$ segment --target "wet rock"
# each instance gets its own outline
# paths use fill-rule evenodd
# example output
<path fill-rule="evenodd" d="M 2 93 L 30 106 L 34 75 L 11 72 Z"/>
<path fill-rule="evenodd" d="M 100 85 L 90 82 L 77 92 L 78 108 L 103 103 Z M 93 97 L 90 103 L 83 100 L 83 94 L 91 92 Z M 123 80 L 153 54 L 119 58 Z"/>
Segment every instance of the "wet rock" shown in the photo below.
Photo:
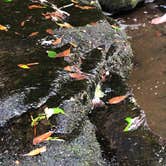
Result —
<path fill-rule="evenodd" d="M 103 9 L 112 13 L 116 13 L 122 11 L 130 10 L 136 7 L 136 6 L 139 2 L 143 2 L 145 0 L 99 0 L 99 2 Z"/>

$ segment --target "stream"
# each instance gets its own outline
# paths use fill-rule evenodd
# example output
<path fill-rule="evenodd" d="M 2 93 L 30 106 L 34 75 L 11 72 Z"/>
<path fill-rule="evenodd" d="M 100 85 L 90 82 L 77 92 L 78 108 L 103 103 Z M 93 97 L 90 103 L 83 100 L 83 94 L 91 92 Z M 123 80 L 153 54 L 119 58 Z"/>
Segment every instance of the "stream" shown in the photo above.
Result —
<path fill-rule="evenodd" d="M 122 25 L 122 27 L 126 29 L 134 52 L 134 69 L 131 75 L 128 83 L 133 89 L 136 99 L 138 103 L 146 113 L 148 123 L 153 132 L 161 136 L 166 138 L 166 124 L 165 126 L 166 118 L 166 65 L 165 67 L 166 61 L 166 23 L 155 25 L 150 24 L 151 20 L 156 17 L 161 16 L 166 12 L 166 2 L 164 0 L 154 3 L 150 3 L 138 8 L 134 11 L 126 15 L 119 18 L 118 19 Z"/>
<path fill-rule="evenodd" d="M 148 23 L 156 14 L 160 15 L 163 12 L 157 9 L 156 4 L 150 4 L 140 8 L 124 16 L 120 15 L 117 19 L 122 28 L 126 29 L 135 55 L 134 60 L 134 70 L 127 84 L 126 81 L 132 69 L 132 60 L 133 56 L 131 48 L 126 39 L 126 35 L 118 26 L 114 20 L 106 18 L 99 9 L 92 6 L 88 7 L 81 3 L 71 4 L 71 0 L 57 0 L 45 4 L 41 4 L 37 1 L 25 1 L 16 0 L 8 2 L 0 1 L 0 24 L 8 29 L 0 31 L 0 114 L 0 165 L 5 166 L 22 165 L 27 166 L 31 165 L 52 166 L 89 166 L 93 165 L 98 166 L 126 166 L 130 165 L 153 166 L 162 166 L 166 163 L 165 150 L 165 127 L 164 123 L 165 119 L 165 75 L 165 25 L 153 26 Z M 50 16 L 55 15 L 55 4 L 69 14 L 62 17 L 57 21 Z M 64 114 L 53 114 L 48 118 L 45 112 L 46 107 L 51 109 L 58 108 L 64 110 Z M 48 132 L 52 132 L 52 139 L 45 139 L 34 144 L 34 138 Z M 46 151 L 39 153 L 33 157 L 28 155 L 30 151 L 43 146 L 47 147 Z M 102 105 L 95 107 L 92 102 L 95 97 L 97 92 Z M 109 99 L 120 96 L 124 99 L 114 104 L 110 104 Z M 58 44 L 53 45 L 53 41 L 62 38 Z M 37 117 L 43 117 L 38 121 L 32 124 Z M 131 124 L 128 124 L 126 119 L 130 119 Z M 66 22 L 69 27 L 63 27 Z M 66 50 L 71 51 L 66 56 Z M 69 71 L 65 69 L 71 67 Z M 53 55 L 48 54 L 52 51 Z M 146 119 L 146 115 L 148 120 L 148 125 Z M 156 41 L 160 40 L 156 45 Z M 63 56 L 58 57 L 59 54 Z"/>

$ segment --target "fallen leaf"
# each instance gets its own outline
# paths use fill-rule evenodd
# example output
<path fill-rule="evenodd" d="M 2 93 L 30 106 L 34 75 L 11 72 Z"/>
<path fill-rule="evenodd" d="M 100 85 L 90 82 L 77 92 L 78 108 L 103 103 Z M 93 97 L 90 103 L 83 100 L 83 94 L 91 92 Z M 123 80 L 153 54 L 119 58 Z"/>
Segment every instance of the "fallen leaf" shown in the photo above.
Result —
<path fill-rule="evenodd" d="M 121 102 L 127 98 L 129 94 L 126 94 L 126 95 L 114 97 L 110 99 L 109 99 L 108 103 L 109 101 L 109 104 L 117 104 Z"/>
<path fill-rule="evenodd" d="M 37 62 L 32 62 L 34 63 L 30 63 L 26 64 L 28 66 L 32 66 L 40 64 Z"/>
<path fill-rule="evenodd" d="M 60 38 L 55 39 L 52 43 L 53 46 L 54 44 L 54 46 L 61 43 L 62 39 L 62 37 Z"/>
<path fill-rule="evenodd" d="M 32 127 L 38 125 L 38 123 L 42 120 L 46 119 L 46 115 L 44 114 L 40 114 L 35 118 L 34 119 L 31 115 L 31 121 L 32 119 L 31 125 Z"/>
<path fill-rule="evenodd" d="M 115 30 L 121 31 L 119 30 L 121 30 L 120 27 L 119 27 L 115 25 L 111 25 L 111 27 Z"/>
<path fill-rule="evenodd" d="M 97 22 L 91 22 L 90 25 L 95 26 L 97 25 Z"/>
<path fill-rule="evenodd" d="M 67 49 L 57 54 L 56 57 L 66 57 L 70 55 L 70 48 Z"/>
<path fill-rule="evenodd" d="M 71 2 L 76 3 L 80 3 L 76 0 L 71 0 Z"/>
<path fill-rule="evenodd" d="M 125 132 L 129 131 L 129 129 L 133 122 L 133 119 L 130 117 L 126 117 L 125 120 L 127 123 L 127 125 L 123 131 Z"/>
<path fill-rule="evenodd" d="M 65 140 L 58 137 L 49 137 L 45 140 L 57 141 L 61 141 L 64 142 Z"/>
<path fill-rule="evenodd" d="M 28 65 L 24 64 L 18 64 L 17 66 L 23 69 L 30 69 L 30 67 Z"/>
<path fill-rule="evenodd" d="M 58 107 L 54 108 L 50 108 L 46 107 L 44 110 L 45 114 L 48 120 L 52 115 L 59 114 L 65 114 L 64 110 Z"/>
<path fill-rule="evenodd" d="M 54 131 L 50 131 L 48 132 L 47 132 L 41 135 L 34 138 L 33 141 L 33 145 L 39 144 L 39 143 L 43 142 L 54 133 Z"/>
<path fill-rule="evenodd" d="M 25 24 L 25 21 L 23 21 L 20 23 L 20 24 L 22 28 Z"/>
<path fill-rule="evenodd" d="M 75 79 L 78 80 L 82 80 L 87 79 L 87 76 L 82 73 L 69 73 L 69 75 L 70 77 Z"/>
<path fill-rule="evenodd" d="M 46 29 L 46 32 L 51 35 L 54 35 L 54 31 L 51 29 Z"/>
<path fill-rule="evenodd" d="M 29 5 L 28 7 L 30 10 L 34 9 L 38 9 L 47 8 L 45 6 L 37 5 Z"/>
<path fill-rule="evenodd" d="M 64 67 L 64 70 L 66 71 L 73 72 L 73 66 L 68 66 Z"/>
<path fill-rule="evenodd" d="M 39 34 L 39 32 L 33 32 L 27 36 L 31 37 L 35 36 Z"/>
<path fill-rule="evenodd" d="M 94 99 L 95 98 L 103 98 L 105 94 L 102 92 L 100 84 L 97 84 L 95 91 Z"/>
<path fill-rule="evenodd" d="M 32 66 L 40 64 L 37 62 L 33 62 L 35 63 L 22 64 L 18 64 L 17 66 L 23 69 L 29 69 L 31 65 Z"/>
<path fill-rule="evenodd" d="M 66 22 L 62 23 L 55 23 L 58 25 L 63 28 L 72 28 L 73 26 Z"/>
<path fill-rule="evenodd" d="M 70 42 L 69 44 L 74 47 L 76 48 L 77 46 L 78 45 L 74 42 Z"/>
<path fill-rule="evenodd" d="M 0 24 L 0 30 L 4 31 L 8 31 L 8 28 L 7 27 Z"/>
<path fill-rule="evenodd" d="M 46 50 L 48 51 L 46 51 L 48 55 L 48 57 L 53 58 L 55 58 L 57 54 L 55 51 Z"/>
<path fill-rule="evenodd" d="M 75 7 L 79 8 L 83 10 L 95 9 L 94 8 L 96 7 L 92 6 L 81 6 L 76 4 Z"/>
<path fill-rule="evenodd" d="M 65 19 L 65 16 L 61 13 L 57 11 L 55 12 L 48 12 L 44 14 L 45 13 L 41 14 L 46 18 L 44 19 L 52 19 L 54 21 L 62 20 Z"/>
<path fill-rule="evenodd" d="M 38 148 L 37 149 L 30 151 L 29 153 L 22 155 L 25 156 L 35 156 L 46 151 L 46 146 L 42 146 L 44 147 Z"/>

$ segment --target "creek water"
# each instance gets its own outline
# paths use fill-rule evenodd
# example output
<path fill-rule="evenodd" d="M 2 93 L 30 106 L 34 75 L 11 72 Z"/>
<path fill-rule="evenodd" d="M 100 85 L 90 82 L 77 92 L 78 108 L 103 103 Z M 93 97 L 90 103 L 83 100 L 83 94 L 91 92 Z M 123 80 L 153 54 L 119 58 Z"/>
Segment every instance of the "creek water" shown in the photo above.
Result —
<path fill-rule="evenodd" d="M 163 137 L 166 137 L 166 85 L 166 65 L 165 67 L 166 61 L 166 23 L 155 25 L 150 24 L 151 20 L 156 17 L 161 16 L 166 12 L 166 1 L 158 1 L 155 3 L 150 3 L 143 6 L 132 12 L 131 12 L 124 16 L 120 16 L 118 19 L 121 24 L 123 28 L 126 28 L 128 36 L 129 36 L 131 44 L 134 54 L 134 69 L 132 73 L 128 82 L 133 89 L 134 94 L 138 103 L 145 112 L 146 114 L 148 123 L 151 129 L 157 134 Z"/>

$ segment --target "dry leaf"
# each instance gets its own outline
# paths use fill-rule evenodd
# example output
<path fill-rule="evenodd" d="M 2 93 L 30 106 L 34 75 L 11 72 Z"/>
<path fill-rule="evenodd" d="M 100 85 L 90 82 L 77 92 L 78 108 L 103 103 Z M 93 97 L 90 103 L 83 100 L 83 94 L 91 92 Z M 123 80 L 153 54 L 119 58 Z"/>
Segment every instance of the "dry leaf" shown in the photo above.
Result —
<path fill-rule="evenodd" d="M 74 42 L 70 42 L 69 44 L 74 47 L 76 48 L 77 46 L 78 45 Z"/>
<path fill-rule="evenodd" d="M 0 24 L 0 30 L 4 31 L 8 31 L 8 28 L 7 27 Z"/>
<path fill-rule="evenodd" d="M 30 10 L 35 9 L 40 9 L 45 8 L 45 6 L 37 5 L 29 5 L 28 7 Z"/>
<path fill-rule="evenodd" d="M 40 64 L 37 62 L 32 62 L 34 63 L 30 63 L 26 64 L 28 66 L 32 66 Z"/>
<path fill-rule="evenodd" d="M 33 32 L 27 36 L 31 37 L 35 36 L 39 34 L 39 32 Z"/>
<path fill-rule="evenodd" d="M 62 23 L 64 24 L 60 23 L 55 23 L 58 25 L 63 28 L 72 28 L 73 26 L 66 22 Z"/>
<path fill-rule="evenodd" d="M 70 48 L 67 49 L 57 54 L 56 57 L 66 57 L 70 55 Z"/>
<path fill-rule="evenodd" d="M 124 100 L 128 97 L 129 94 L 126 94 L 126 95 L 114 97 L 110 99 L 109 99 L 108 103 L 109 101 L 109 104 L 117 104 Z"/>
<path fill-rule="evenodd" d="M 54 46 L 61 43 L 62 39 L 62 37 L 60 38 L 55 39 L 52 43 L 53 46 L 54 44 Z"/>
<path fill-rule="evenodd" d="M 54 21 L 63 20 L 65 17 L 63 14 L 57 11 L 55 12 L 48 12 L 44 14 L 45 13 L 41 14 L 46 18 L 44 19 L 52 19 Z"/>
<path fill-rule="evenodd" d="M 78 1 L 76 0 L 71 0 L 72 3 L 78 3 Z"/>
<path fill-rule="evenodd" d="M 30 69 L 30 67 L 25 64 L 18 64 L 17 66 L 23 69 Z"/>
<path fill-rule="evenodd" d="M 41 135 L 34 138 L 33 141 L 33 145 L 39 144 L 40 143 L 44 141 L 54 133 L 54 131 L 50 131 L 48 132 L 47 132 Z"/>
<path fill-rule="evenodd" d="M 78 80 L 82 80 L 87 79 L 87 76 L 82 73 L 69 73 L 69 75 L 70 77 L 75 79 Z"/>
<path fill-rule="evenodd" d="M 76 4 L 75 7 L 79 8 L 83 10 L 88 10 L 96 8 L 93 6 L 81 6 Z"/>
<path fill-rule="evenodd" d="M 54 31 L 51 29 L 46 29 L 46 32 L 51 35 L 54 35 Z"/>
<path fill-rule="evenodd" d="M 46 146 L 42 146 L 44 147 L 38 148 L 37 149 L 30 151 L 29 153 L 22 155 L 25 156 L 35 156 L 46 151 Z"/>

